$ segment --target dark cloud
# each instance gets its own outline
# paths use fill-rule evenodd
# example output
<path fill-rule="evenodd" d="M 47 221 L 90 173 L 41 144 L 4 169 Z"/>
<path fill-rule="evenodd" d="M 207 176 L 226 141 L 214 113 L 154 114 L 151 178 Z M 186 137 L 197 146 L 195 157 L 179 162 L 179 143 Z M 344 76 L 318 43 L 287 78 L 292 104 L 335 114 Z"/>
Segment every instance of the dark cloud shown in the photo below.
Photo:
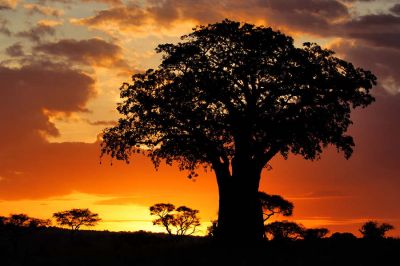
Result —
<path fill-rule="evenodd" d="M 106 26 L 110 23 L 116 24 L 120 29 L 125 30 L 134 27 L 139 27 L 143 25 L 148 17 L 147 16 L 146 11 L 136 6 L 124 7 L 116 7 L 104 10 L 98 11 L 95 16 L 90 17 L 86 18 L 80 20 L 80 23 L 89 26 Z"/>
<path fill-rule="evenodd" d="M 49 113 L 54 112 L 68 113 L 77 112 L 85 110 L 86 102 L 95 94 L 94 87 L 94 80 L 85 74 L 77 70 L 72 69 L 65 65 L 42 61 L 40 62 L 32 62 L 19 68 L 11 68 L 4 66 L 0 66 L 0 83 L 3 87 L 0 91 L 0 122 L 4 130 L 0 130 L 0 144 L 3 148 L 0 154 L 5 155 L 7 148 L 12 149 L 17 149 L 27 143 L 31 144 L 43 142 L 48 135 L 58 136 L 58 131 L 54 124 L 49 121 Z"/>
<path fill-rule="evenodd" d="M 362 40 L 374 46 L 381 47 L 388 47 L 395 48 L 399 49 L 400 45 L 400 17 L 389 14 L 378 14 L 376 15 L 366 15 L 350 21 L 341 25 L 340 29 L 338 29 L 338 34 L 342 33 L 342 34 L 351 38 Z"/>
<path fill-rule="evenodd" d="M 378 78 L 378 85 L 385 88 L 385 90 L 393 94 L 400 93 L 400 54 L 399 50 L 388 48 L 371 46 L 356 42 L 346 41 L 339 42 L 331 48 L 344 56 L 348 60 L 354 63 L 355 65 L 363 67 L 372 71 Z"/>
<path fill-rule="evenodd" d="M 0 17 L 0 33 L 5 35 L 7 36 L 11 36 L 11 32 L 7 26 L 8 26 L 8 21 L 5 19 Z"/>
<path fill-rule="evenodd" d="M 58 9 L 47 6 L 36 4 L 25 4 L 24 7 L 28 10 L 28 14 L 32 15 L 34 14 L 38 14 L 42 15 L 49 16 L 59 17 L 63 15 L 63 11 Z"/>
<path fill-rule="evenodd" d="M 47 4 L 56 2 L 66 4 L 71 4 L 88 3 L 102 3 L 110 5 L 122 5 L 124 1 L 120 0 L 39 0 L 37 1 L 41 4 Z"/>
<path fill-rule="evenodd" d="M 390 9 L 391 12 L 397 15 L 400 15 L 400 3 L 398 4 L 396 4 L 392 7 Z"/>
<path fill-rule="evenodd" d="M 16 43 L 6 48 L 6 54 L 12 57 L 19 57 L 24 56 L 23 46 L 19 43 Z"/>
<path fill-rule="evenodd" d="M 314 200 L 329 199 L 346 198 L 350 196 L 346 194 L 339 190 L 319 190 L 317 191 L 310 192 L 299 196 L 295 196 L 289 197 L 289 199 L 296 200 Z"/>
<path fill-rule="evenodd" d="M 50 35 L 50 36 L 54 36 L 56 32 L 54 27 L 47 25 L 41 24 L 39 24 L 25 31 L 22 31 L 18 33 L 17 34 L 18 37 L 22 37 L 30 39 L 31 41 L 38 42 L 45 36 Z"/>
<path fill-rule="evenodd" d="M 110 43 L 100 39 L 95 38 L 91 39 L 81 40 L 68 39 L 64 39 L 57 42 L 45 43 L 40 44 L 33 48 L 38 52 L 42 52 L 54 56 L 61 56 L 73 62 L 78 63 L 101 66 L 107 67 L 114 66 L 124 67 L 128 64 L 122 59 L 122 52 L 120 47 L 114 43 Z"/>
<path fill-rule="evenodd" d="M 13 9 L 15 8 L 19 1 L 20 0 L 0 0 L 0 10 L 4 10 Z"/>

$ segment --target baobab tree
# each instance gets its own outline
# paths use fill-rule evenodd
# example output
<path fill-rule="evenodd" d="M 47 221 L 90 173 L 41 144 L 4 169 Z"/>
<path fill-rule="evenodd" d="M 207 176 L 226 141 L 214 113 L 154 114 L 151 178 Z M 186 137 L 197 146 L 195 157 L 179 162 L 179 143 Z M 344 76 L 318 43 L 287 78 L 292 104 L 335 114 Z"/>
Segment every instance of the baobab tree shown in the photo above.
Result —
<path fill-rule="evenodd" d="M 300 48 L 295 47 L 292 38 L 266 27 L 225 20 L 218 23 L 198 27 L 176 44 L 162 44 L 155 50 L 163 55 L 162 61 L 157 69 L 150 69 L 143 73 L 133 75 L 132 82 L 123 84 L 120 89 L 122 101 L 117 108 L 121 115 L 117 125 L 104 130 L 101 152 L 119 160 L 128 161 L 133 152 L 143 153 L 150 157 L 157 168 L 162 160 L 169 164 L 176 160 L 181 170 L 188 170 L 188 177 L 194 177 L 199 166 L 209 167 L 214 171 L 219 190 L 219 207 L 218 216 L 219 236 L 224 239 L 232 238 L 253 241 L 263 239 L 263 215 L 258 193 L 262 170 L 275 155 L 280 154 L 285 158 L 291 153 L 300 155 L 309 160 L 318 159 L 324 148 L 331 144 L 347 158 L 353 153 L 354 140 L 346 131 L 352 122 L 350 118 L 351 109 L 365 107 L 375 100 L 369 93 L 375 84 L 376 78 L 371 72 L 355 67 L 350 63 L 336 57 L 333 51 L 325 49 L 313 43 L 306 43 Z"/>

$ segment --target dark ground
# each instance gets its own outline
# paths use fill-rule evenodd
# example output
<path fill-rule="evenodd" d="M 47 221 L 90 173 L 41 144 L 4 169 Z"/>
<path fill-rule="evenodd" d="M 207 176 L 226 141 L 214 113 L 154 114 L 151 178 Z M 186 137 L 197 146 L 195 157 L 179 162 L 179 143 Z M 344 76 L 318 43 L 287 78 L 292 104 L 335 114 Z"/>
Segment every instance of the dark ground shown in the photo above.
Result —
<path fill-rule="evenodd" d="M 187 237 L 171 239 L 167 235 L 142 232 L 130 233 L 122 233 L 95 231 L 87 231 L 77 232 L 73 237 L 70 231 L 51 228 L 37 230 L 9 231 L 0 232 L 0 266 L 36 266 L 65 266 L 108 265 L 112 266 L 159 265 L 188 265 L 192 266 L 203 265 L 298 265 L 340 266 L 344 265 L 361 266 L 367 265 L 386 266 L 400 266 L 400 239 L 385 239 L 378 241 L 367 241 L 363 239 L 350 239 L 346 240 L 334 239 L 323 239 L 312 241 L 298 241 L 278 242 L 270 241 L 256 247 L 252 247 L 248 245 L 231 243 L 229 247 L 223 247 L 210 239 L 199 237 Z"/>

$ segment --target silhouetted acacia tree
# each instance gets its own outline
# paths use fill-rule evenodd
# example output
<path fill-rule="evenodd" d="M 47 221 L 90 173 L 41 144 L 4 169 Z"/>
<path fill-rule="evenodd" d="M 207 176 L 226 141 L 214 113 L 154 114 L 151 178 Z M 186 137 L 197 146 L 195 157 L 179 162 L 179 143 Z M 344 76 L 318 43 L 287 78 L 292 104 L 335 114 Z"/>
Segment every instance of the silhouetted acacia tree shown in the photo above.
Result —
<path fill-rule="evenodd" d="M 185 206 L 181 206 L 177 208 L 172 204 L 166 203 L 159 203 L 150 207 L 150 214 L 159 217 L 153 221 L 153 225 L 160 225 L 164 227 L 167 231 L 169 235 L 192 235 L 197 231 L 197 227 L 200 226 L 200 220 L 197 216 L 199 211 Z"/>
<path fill-rule="evenodd" d="M 286 200 L 279 195 L 270 195 L 264 192 L 259 192 L 259 197 L 261 204 L 263 212 L 263 217 L 264 222 L 265 222 L 274 215 L 276 214 L 280 214 L 284 216 L 291 216 L 293 213 L 293 207 L 294 209 L 293 203 Z"/>
<path fill-rule="evenodd" d="M 75 209 L 54 213 L 53 216 L 56 220 L 57 223 L 61 226 L 66 226 L 70 227 L 71 230 L 76 231 L 82 226 L 95 226 L 102 219 L 100 219 L 98 214 L 94 213 L 93 213 L 88 209 Z"/>
<path fill-rule="evenodd" d="M 271 236 L 273 241 L 274 240 L 295 240 L 301 237 L 304 230 L 302 226 L 294 222 L 284 221 L 276 221 L 265 225 L 265 232 L 266 234 Z"/>
<path fill-rule="evenodd" d="M 175 209 L 175 207 L 173 204 L 165 203 L 159 203 L 150 207 L 150 214 L 158 217 L 157 219 L 153 220 L 153 225 L 159 225 L 164 226 L 166 230 L 169 235 L 173 235 L 170 227 L 172 226 L 173 217 L 174 218 L 172 213 Z"/>
<path fill-rule="evenodd" d="M 304 240 L 313 240 L 320 239 L 326 236 L 329 232 L 330 231 L 326 228 L 312 228 L 308 229 L 304 229 L 301 234 Z"/>
<path fill-rule="evenodd" d="M 218 223 L 221 238 L 257 240 L 263 237 L 263 221 L 261 205 L 258 196 L 260 178 L 262 170 L 277 153 L 286 158 L 290 152 L 301 155 L 306 159 L 317 159 L 325 146 L 333 145 L 348 158 L 353 153 L 354 139 L 345 132 L 351 123 L 350 113 L 353 108 L 367 106 L 375 99 L 369 94 L 376 80 L 374 75 L 334 56 L 332 51 L 324 49 L 313 43 L 305 43 L 302 48 L 294 47 L 292 38 L 268 28 L 226 20 L 219 23 L 196 27 L 191 34 L 182 36 L 182 43 L 159 45 L 156 51 L 163 54 L 163 61 L 156 70 L 150 69 L 143 73 L 133 75 L 131 84 L 126 83 L 121 86 L 121 102 L 117 108 L 122 116 L 116 126 L 104 130 L 102 148 L 102 155 L 107 154 L 114 158 L 127 161 L 132 153 L 141 152 L 149 156 L 157 168 L 163 159 L 169 164 L 177 160 L 181 170 L 189 170 L 189 177 L 195 176 L 197 167 L 201 165 L 212 168 L 216 175 L 219 191 L 219 208 Z"/>
<path fill-rule="evenodd" d="M 373 240 L 380 239 L 384 238 L 387 231 L 394 229 L 394 226 L 386 223 L 383 223 L 379 225 L 376 221 L 368 221 L 362 226 L 360 230 L 359 230 L 365 239 L 371 239 Z"/>
<path fill-rule="evenodd" d="M 175 226 L 177 235 L 190 235 L 194 234 L 197 230 L 197 227 L 200 226 L 200 221 L 197 215 L 199 211 L 185 206 L 181 206 L 176 209 L 176 212 L 174 216 L 173 225 Z"/>
<path fill-rule="evenodd" d="M 8 219 L 8 221 L 7 223 L 12 226 L 19 227 L 25 227 L 29 226 L 30 217 L 28 215 L 24 214 L 11 214 Z"/>

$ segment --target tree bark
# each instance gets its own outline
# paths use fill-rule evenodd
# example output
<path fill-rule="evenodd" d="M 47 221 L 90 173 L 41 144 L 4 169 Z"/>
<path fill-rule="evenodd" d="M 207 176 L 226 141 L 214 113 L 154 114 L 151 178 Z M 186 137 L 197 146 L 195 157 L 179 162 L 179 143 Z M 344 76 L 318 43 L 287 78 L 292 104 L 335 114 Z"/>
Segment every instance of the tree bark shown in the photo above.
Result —
<path fill-rule="evenodd" d="M 223 241 L 247 243 L 255 243 L 262 240 L 264 232 L 262 210 L 258 195 L 259 183 L 261 174 L 261 170 L 250 163 L 235 163 L 232 167 L 232 176 L 221 171 L 216 171 L 219 190 L 219 205 L 217 237 Z"/>

